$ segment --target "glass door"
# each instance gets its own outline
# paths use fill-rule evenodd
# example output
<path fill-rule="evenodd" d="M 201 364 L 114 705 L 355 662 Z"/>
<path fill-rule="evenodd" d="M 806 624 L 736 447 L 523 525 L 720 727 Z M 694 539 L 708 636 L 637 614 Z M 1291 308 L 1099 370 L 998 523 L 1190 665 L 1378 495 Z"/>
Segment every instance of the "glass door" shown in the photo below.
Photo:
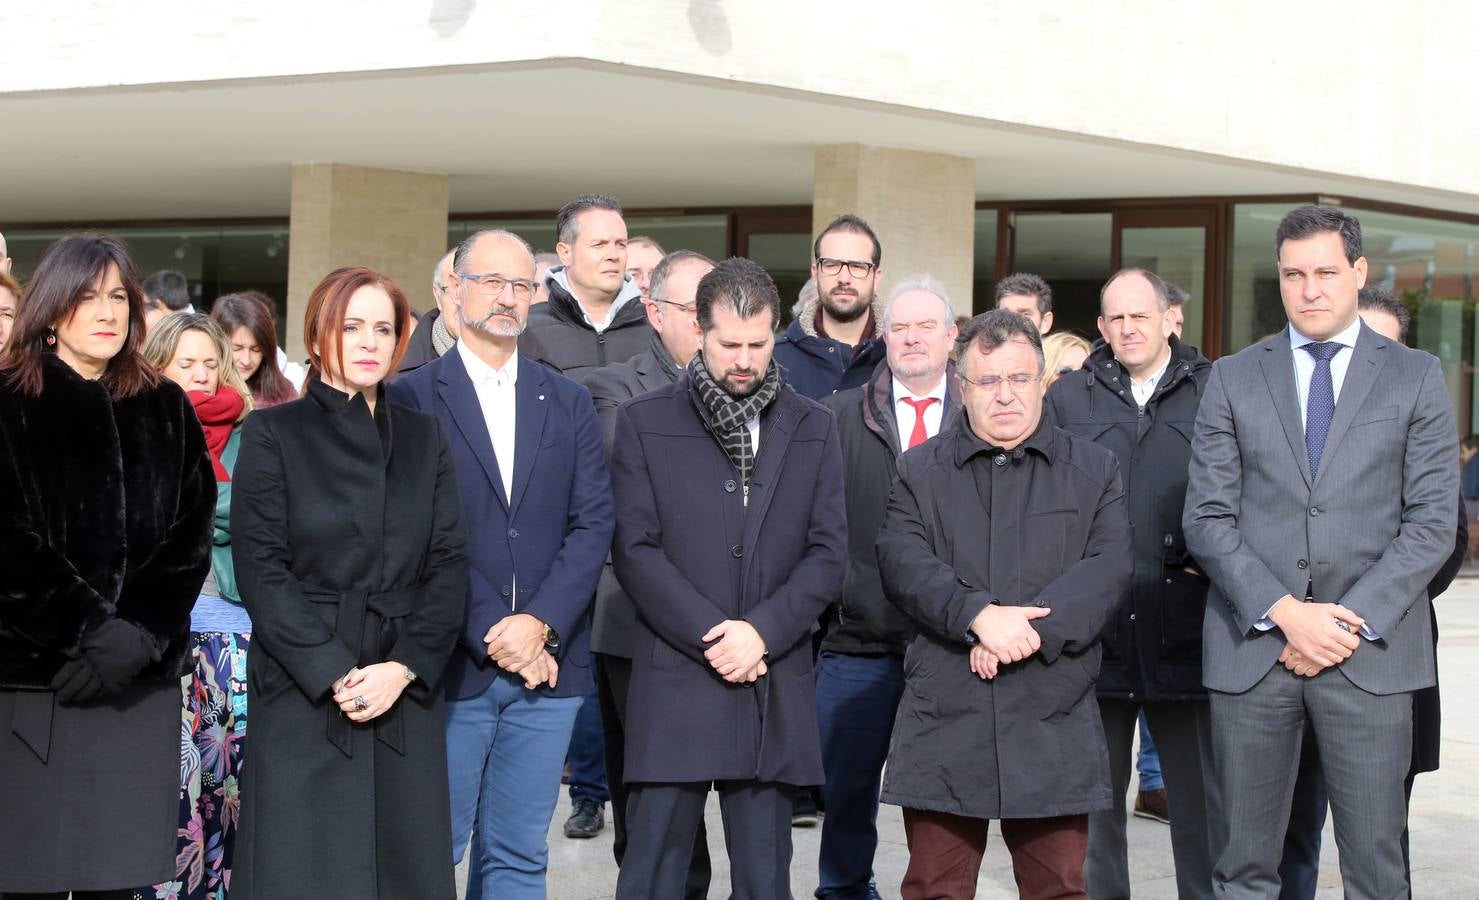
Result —
<path fill-rule="evenodd" d="M 1202 349 L 1209 358 L 1217 358 L 1222 345 L 1221 286 L 1213 274 L 1219 269 L 1216 258 L 1220 245 L 1217 208 L 1211 204 L 1179 207 L 1152 207 L 1121 209 L 1115 211 L 1111 256 L 1114 270 L 1129 267 L 1145 268 L 1183 289 L 1191 297 L 1184 305 L 1183 340 Z"/>

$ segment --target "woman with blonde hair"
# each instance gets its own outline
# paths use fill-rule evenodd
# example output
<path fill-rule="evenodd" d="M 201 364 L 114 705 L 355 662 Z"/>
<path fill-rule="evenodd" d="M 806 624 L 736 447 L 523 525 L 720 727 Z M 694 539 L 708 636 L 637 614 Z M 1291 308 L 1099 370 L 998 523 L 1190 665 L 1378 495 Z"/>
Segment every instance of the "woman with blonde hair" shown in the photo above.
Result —
<path fill-rule="evenodd" d="M 1081 369 L 1091 350 L 1091 345 L 1087 340 L 1071 332 L 1061 331 L 1052 333 L 1043 338 L 1043 350 L 1045 359 L 1044 378 L 1044 389 L 1050 387 L 1059 377 Z"/>
<path fill-rule="evenodd" d="M 141 352 L 148 365 L 186 392 L 202 428 L 217 487 L 210 574 L 206 577 L 191 615 L 192 672 L 184 679 L 179 837 L 176 880 L 154 886 L 181 900 L 224 899 L 235 836 L 234 825 L 239 801 L 238 788 L 246 737 L 246 650 L 253 627 L 237 592 L 231 555 L 231 476 L 240 443 L 240 425 L 253 407 L 252 393 L 234 364 L 229 339 L 213 319 L 200 313 L 178 312 L 159 319 L 149 331 Z"/>

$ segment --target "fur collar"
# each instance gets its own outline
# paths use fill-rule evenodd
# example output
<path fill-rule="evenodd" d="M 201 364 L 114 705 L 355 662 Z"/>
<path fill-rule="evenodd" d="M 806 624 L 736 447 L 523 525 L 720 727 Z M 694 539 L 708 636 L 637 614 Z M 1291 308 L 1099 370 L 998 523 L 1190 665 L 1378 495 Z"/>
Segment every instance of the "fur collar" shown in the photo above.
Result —
<path fill-rule="evenodd" d="M 814 338 L 818 337 L 815 324 L 817 315 L 821 307 L 820 293 L 801 303 L 795 322 L 805 335 Z M 869 337 L 876 338 L 881 337 L 883 333 L 883 324 L 884 302 L 880 295 L 875 294 L 871 307 L 874 320 L 874 333 Z"/>

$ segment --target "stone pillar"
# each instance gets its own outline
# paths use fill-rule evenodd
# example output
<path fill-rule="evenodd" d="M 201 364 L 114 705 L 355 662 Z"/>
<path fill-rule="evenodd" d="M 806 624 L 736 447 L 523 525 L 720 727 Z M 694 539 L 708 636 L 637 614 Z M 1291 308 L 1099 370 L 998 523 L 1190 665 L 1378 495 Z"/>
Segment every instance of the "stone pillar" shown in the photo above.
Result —
<path fill-rule="evenodd" d="M 974 258 L 975 190 L 975 159 L 855 144 L 817 145 L 813 184 L 813 236 L 839 214 L 850 212 L 863 217 L 880 237 L 884 277 L 880 290 L 885 295 L 895 281 L 912 275 L 929 274 L 944 284 L 958 316 L 971 314 Z"/>
<path fill-rule="evenodd" d="M 446 251 L 449 197 L 447 176 L 358 167 L 339 164 L 310 164 L 293 166 L 285 346 L 291 360 L 304 360 L 303 325 L 308 298 L 313 288 L 328 272 L 343 266 L 365 265 L 391 278 L 406 293 L 414 308 L 425 310 L 432 304 L 429 284 L 434 265 Z"/>

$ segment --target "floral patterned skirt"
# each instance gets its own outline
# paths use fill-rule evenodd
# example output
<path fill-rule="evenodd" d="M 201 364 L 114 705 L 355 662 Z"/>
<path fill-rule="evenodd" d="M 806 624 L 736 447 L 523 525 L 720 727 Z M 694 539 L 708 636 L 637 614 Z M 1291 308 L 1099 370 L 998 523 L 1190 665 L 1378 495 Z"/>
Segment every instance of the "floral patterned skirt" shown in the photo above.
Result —
<path fill-rule="evenodd" d="M 181 728 L 180 803 L 176 880 L 134 891 L 137 900 L 225 900 L 229 886 L 233 846 L 240 807 L 239 784 L 245 751 L 247 687 L 245 666 L 249 635 L 217 632 L 196 632 L 192 634 L 193 672 L 182 679 L 183 703 Z"/>

